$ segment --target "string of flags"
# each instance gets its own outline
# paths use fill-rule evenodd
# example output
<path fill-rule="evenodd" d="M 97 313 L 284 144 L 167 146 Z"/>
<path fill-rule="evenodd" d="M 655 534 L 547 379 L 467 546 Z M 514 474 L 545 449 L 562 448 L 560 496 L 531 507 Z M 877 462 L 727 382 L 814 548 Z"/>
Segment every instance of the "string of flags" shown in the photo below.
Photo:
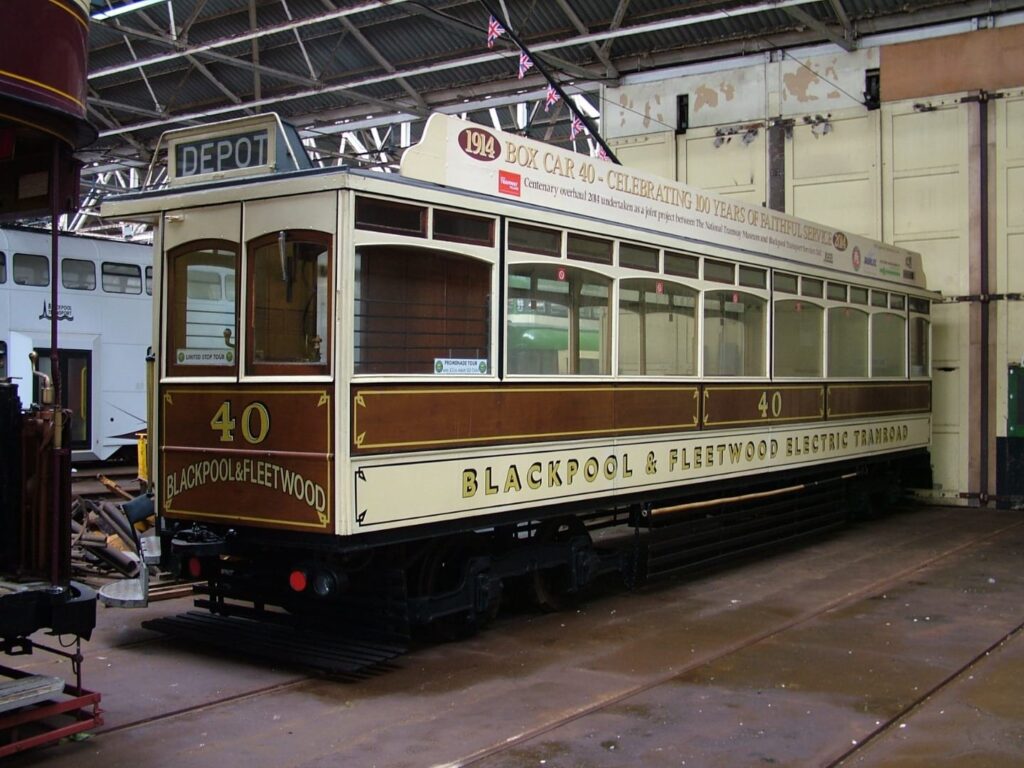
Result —
<path fill-rule="evenodd" d="M 507 33 L 504 27 L 494 16 L 490 14 L 487 27 L 487 38 L 486 43 L 488 48 L 493 48 L 497 39 Z M 534 67 L 533 61 L 525 51 L 520 51 L 518 67 L 518 78 L 523 79 L 529 69 Z M 561 98 L 555 86 L 549 83 L 546 93 L 544 111 L 548 112 Z M 572 118 L 570 130 L 570 140 L 574 140 L 582 133 L 589 133 L 579 116 L 574 114 Z M 602 159 L 609 159 L 603 147 L 599 145 L 597 149 L 597 156 Z"/>

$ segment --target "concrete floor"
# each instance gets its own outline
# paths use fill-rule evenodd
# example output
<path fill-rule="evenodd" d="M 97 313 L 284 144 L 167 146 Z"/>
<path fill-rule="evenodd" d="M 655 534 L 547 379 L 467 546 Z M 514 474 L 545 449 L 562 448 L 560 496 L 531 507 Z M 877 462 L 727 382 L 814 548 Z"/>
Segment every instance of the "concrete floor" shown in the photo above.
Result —
<path fill-rule="evenodd" d="M 86 647 L 85 686 L 102 692 L 106 723 L 91 739 L 21 754 L 6 761 L 6 766 L 74 766 L 78 768 L 226 766 L 272 767 L 557 766 L 1023 766 L 1024 755 L 1024 515 L 1014 513 L 945 508 L 915 508 L 847 529 L 823 540 L 698 577 L 665 581 L 633 594 L 609 590 L 560 615 L 509 615 L 472 640 L 416 650 L 385 674 L 355 684 L 312 678 L 302 672 L 184 646 L 139 628 L 142 619 L 187 611 L 190 600 L 163 601 L 141 611 L 100 608 L 98 631 Z M 42 654 L 8 661 L 43 674 L 67 674 L 65 662 Z"/>

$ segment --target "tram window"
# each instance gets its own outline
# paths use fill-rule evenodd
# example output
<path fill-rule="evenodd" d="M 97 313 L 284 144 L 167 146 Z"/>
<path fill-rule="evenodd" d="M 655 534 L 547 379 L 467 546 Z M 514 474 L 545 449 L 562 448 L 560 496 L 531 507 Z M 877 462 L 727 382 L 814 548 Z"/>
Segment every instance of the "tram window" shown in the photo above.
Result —
<path fill-rule="evenodd" d="M 699 278 L 699 258 L 695 256 L 665 251 L 665 264 L 664 269 L 667 274 L 686 277 Z"/>
<path fill-rule="evenodd" d="M 887 293 L 880 291 L 871 291 L 871 305 L 875 307 L 886 308 L 888 305 L 888 297 Z"/>
<path fill-rule="evenodd" d="M 854 308 L 845 306 L 829 308 L 828 313 L 828 377 L 866 377 L 868 373 L 868 313 Z"/>
<path fill-rule="evenodd" d="M 266 235 L 248 243 L 248 278 L 250 289 L 247 309 L 250 325 L 246 346 L 249 371 L 255 374 L 321 374 L 329 372 L 331 289 L 330 235 L 314 231 L 290 230 Z"/>
<path fill-rule="evenodd" d="M 827 296 L 829 300 L 835 301 L 846 302 L 847 300 L 847 286 L 845 285 L 829 282 L 827 285 Z"/>
<path fill-rule="evenodd" d="M 0 252 L 0 284 L 6 283 L 7 276 L 6 255 L 2 252 Z"/>
<path fill-rule="evenodd" d="M 914 377 L 925 377 L 930 375 L 930 322 L 924 317 L 913 317 L 910 321 L 910 374 Z"/>
<path fill-rule="evenodd" d="M 152 295 L 153 289 L 152 285 L 153 281 L 153 269 L 150 265 L 145 268 L 145 291 L 147 295 Z"/>
<path fill-rule="evenodd" d="M 896 310 L 904 310 L 906 305 L 906 297 L 899 294 L 890 294 L 889 299 L 889 307 Z"/>
<path fill-rule="evenodd" d="M 557 265 L 520 264 L 510 266 L 508 284 L 508 310 L 506 334 L 508 345 L 508 371 L 514 374 L 570 374 L 593 375 L 610 373 L 611 319 L 611 280 L 601 275 L 582 269 Z"/>
<path fill-rule="evenodd" d="M 888 313 L 873 314 L 871 321 L 871 339 L 872 343 L 871 376 L 880 377 L 905 376 L 905 356 L 906 352 L 905 329 L 905 319 L 899 315 Z"/>
<path fill-rule="evenodd" d="M 516 222 L 510 222 L 508 226 L 508 249 L 552 256 L 561 256 L 561 249 L 562 235 L 561 231 L 528 225 Z"/>
<path fill-rule="evenodd" d="M 0 341 L 0 379 L 4 379 L 8 377 L 7 366 L 7 345 L 5 341 Z"/>
<path fill-rule="evenodd" d="M 741 286 L 764 289 L 767 285 L 767 275 L 766 270 L 758 268 L 740 265 L 738 270 L 739 274 L 739 283 Z"/>
<path fill-rule="evenodd" d="M 65 258 L 61 260 L 61 280 L 64 288 L 76 290 L 95 290 L 96 284 L 95 264 L 88 260 Z"/>
<path fill-rule="evenodd" d="M 930 310 L 930 305 L 929 300 L 912 297 L 910 297 L 908 303 L 909 309 L 913 312 L 921 314 L 929 314 Z"/>
<path fill-rule="evenodd" d="M 735 283 L 735 266 L 731 263 L 716 261 L 709 259 L 705 259 L 704 266 L 704 277 L 706 280 L 731 284 Z"/>
<path fill-rule="evenodd" d="M 20 285 L 45 287 L 50 284 L 49 258 L 41 255 L 17 253 L 13 254 L 13 282 Z"/>
<path fill-rule="evenodd" d="M 784 273 L 776 272 L 773 278 L 773 286 L 775 291 L 778 292 L 794 294 L 798 293 L 798 280 L 797 276 Z"/>
<path fill-rule="evenodd" d="M 808 297 L 821 298 L 823 297 L 823 281 L 811 278 L 803 277 L 801 280 L 801 294 Z"/>
<path fill-rule="evenodd" d="M 619 266 L 654 272 L 658 272 L 659 258 L 659 250 L 627 243 L 620 243 L 619 254 Z"/>
<path fill-rule="evenodd" d="M 433 235 L 435 239 L 489 246 L 494 244 L 494 219 L 441 209 L 435 209 L 433 216 Z"/>
<path fill-rule="evenodd" d="M 765 337 L 766 333 L 765 300 L 759 297 L 736 291 L 709 291 L 704 296 L 704 375 L 709 376 L 765 376 Z"/>
<path fill-rule="evenodd" d="M 224 282 L 233 286 L 238 272 L 235 244 L 221 241 L 206 241 L 182 245 L 168 254 L 167 265 L 168 339 L 168 374 L 173 375 L 224 375 L 236 368 L 237 319 L 236 306 L 233 295 L 226 296 L 220 287 Z"/>
<path fill-rule="evenodd" d="M 619 373 L 625 375 L 697 375 L 697 291 L 683 286 L 654 279 L 625 279 L 620 282 L 619 299 Z"/>
<path fill-rule="evenodd" d="M 868 303 L 868 289 L 851 286 L 849 290 L 849 301 L 854 304 L 867 305 Z"/>
<path fill-rule="evenodd" d="M 133 294 L 142 294 L 142 283 L 141 270 L 138 265 L 104 262 L 101 267 L 102 285 L 103 290 L 110 293 Z"/>
<path fill-rule="evenodd" d="M 356 265 L 354 333 L 355 374 L 433 374 L 439 362 L 444 372 L 444 360 L 458 360 L 472 365 L 462 367 L 477 373 L 490 373 L 491 266 L 486 262 L 468 257 L 420 248 L 393 246 L 367 246 L 356 250 Z"/>
<path fill-rule="evenodd" d="M 823 309 L 815 304 L 800 300 L 779 300 L 774 304 L 774 374 L 780 377 L 820 377 L 822 372 L 823 344 Z"/>
<path fill-rule="evenodd" d="M 355 202 L 355 225 L 357 229 L 396 233 L 422 237 L 426 236 L 427 209 L 422 206 L 417 206 L 369 197 L 357 196 Z"/>
<path fill-rule="evenodd" d="M 582 235 L 570 232 L 567 236 L 567 252 L 568 258 L 572 259 L 592 262 L 609 265 L 613 264 L 613 242 L 610 240 Z"/>

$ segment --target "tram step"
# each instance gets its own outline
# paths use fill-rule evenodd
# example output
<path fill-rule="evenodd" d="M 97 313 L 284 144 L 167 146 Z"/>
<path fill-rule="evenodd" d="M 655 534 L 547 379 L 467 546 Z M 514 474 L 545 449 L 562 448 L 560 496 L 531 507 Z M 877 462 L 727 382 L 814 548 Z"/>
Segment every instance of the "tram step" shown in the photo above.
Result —
<path fill-rule="evenodd" d="M 407 645 L 301 630 L 294 627 L 234 617 L 227 617 L 191 611 L 177 616 L 155 619 L 143 622 L 143 627 L 174 637 L 249 656 L 291 664 L 337 675 L 360 677 L 385 669 L 387 663 L 408 651 Z"/>

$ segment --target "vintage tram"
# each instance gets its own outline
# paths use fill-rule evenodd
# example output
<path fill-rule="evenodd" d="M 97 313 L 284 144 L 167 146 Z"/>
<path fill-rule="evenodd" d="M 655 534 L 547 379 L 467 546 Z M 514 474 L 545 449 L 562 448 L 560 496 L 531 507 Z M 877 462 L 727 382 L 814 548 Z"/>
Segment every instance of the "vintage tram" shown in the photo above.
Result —
<path fill-rule="evenodd" d="M 160 521 L 185 569 L 209 582 L 202 604 L 223 615 L 330 618 L 378 594 L 400 604 L 408 622 L 471 629 L 491 615 L 510 580 L 524 583 L 542 605 L 553 606 L 604 571 L 619 570 L 632 579 L 717 558 L 723 537 L 741 550 L 837 525 L 857 506 L 908 475 L 927 476 L 931 410 L 929 293 L 918 254 L 447 116 L 433 115 L 396 174 L 311 166 L 295 136 L 274 114 L 165 133 L 169 178 L 165 186 L 105 201 L 103 215 L 154 223 L 156 378 L 150 441 Z"/>

